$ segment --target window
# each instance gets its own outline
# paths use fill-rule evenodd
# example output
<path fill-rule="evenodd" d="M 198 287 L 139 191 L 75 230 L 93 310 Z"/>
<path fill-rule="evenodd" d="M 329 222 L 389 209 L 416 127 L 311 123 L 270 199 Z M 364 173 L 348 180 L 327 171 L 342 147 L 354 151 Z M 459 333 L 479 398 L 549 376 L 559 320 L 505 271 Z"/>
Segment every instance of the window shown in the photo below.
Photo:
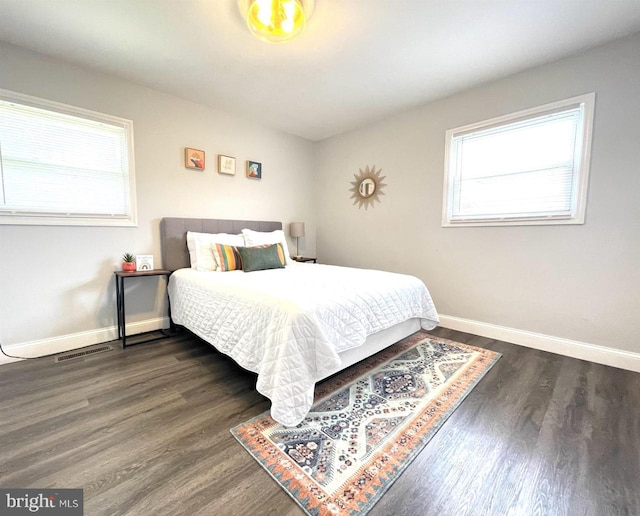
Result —
<path fill-rule="evenodd" d="M 0 224 L 136 225 L 135 188 L 133 158 L 133 129 L 131 121 L 45 100 L 0 90 Z"/>
<path fill-rule="evenodd" d="M 446 132 L 445 173 L 442 226 L 542 224 L 584 224 L 589 165 L 590 147 L 595 94 L 593 93 L 498 118 L 450 130 Z"/>

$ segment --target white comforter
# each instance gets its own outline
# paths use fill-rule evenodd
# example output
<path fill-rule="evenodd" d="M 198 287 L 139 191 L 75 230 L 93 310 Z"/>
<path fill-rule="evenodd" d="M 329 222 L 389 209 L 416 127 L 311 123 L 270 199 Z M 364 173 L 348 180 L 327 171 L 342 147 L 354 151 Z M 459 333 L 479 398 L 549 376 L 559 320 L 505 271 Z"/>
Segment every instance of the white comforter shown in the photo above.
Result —
<path fill-rule="evenodd" d="M 182 268 L 171 275 L 169 286 L 172 318 L 232 358 L 243 367 L 258 374 L 257 390 L 272 401 L 271 415 L 276 421 L 289 426 L 297 425 L 312 406 L 315 382 L 340 364 L 338 353 L 363 344 L 368 336 L 411 318 L 421 318 L 422 328 L 431 329 L 440 321 L 429 293 L 423 282 L 412 276 L 378 271 L 324 265 L 294 264 L 282 269 L 252 272 L 204 272 Z"/>

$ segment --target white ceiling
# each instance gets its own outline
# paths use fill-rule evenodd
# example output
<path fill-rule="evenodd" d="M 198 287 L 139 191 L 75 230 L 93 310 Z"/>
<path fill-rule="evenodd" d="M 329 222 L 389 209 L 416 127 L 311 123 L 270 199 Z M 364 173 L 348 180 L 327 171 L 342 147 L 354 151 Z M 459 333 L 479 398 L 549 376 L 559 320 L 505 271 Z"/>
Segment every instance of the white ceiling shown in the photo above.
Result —
<path fill-rule="evenodd" d="M 306 31 L 297 41 L 282 45 L 263 44 L 248 33 L 235 0 L 0 0 L 0 40 L 116 75 L 139 84 L 261 122 L 262 124 L 312 140 L 320 140 L 388 115 L 515 72 L 568 55 L 603 42 L 640 31 L 640 0 L 315 0 L 315 9 Z"/>

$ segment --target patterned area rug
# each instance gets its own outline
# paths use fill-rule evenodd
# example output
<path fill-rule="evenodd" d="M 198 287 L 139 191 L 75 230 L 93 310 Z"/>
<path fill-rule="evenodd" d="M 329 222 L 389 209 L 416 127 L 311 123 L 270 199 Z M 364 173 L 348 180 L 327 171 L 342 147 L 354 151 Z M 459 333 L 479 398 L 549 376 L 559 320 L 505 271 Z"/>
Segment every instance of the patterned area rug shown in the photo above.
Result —
<path fill-rule="evenodd" d="M 356 365 L 316 387 L 316 400 L 305 420 L 295 427 L 286 427 L 276 422 L 266 413 L 232 429 L 231 433 L 309 515 L 345 515 L 366 514 L 410 463 L 455 409 L 500 357 L 499 353 L 419 333 Z"/>

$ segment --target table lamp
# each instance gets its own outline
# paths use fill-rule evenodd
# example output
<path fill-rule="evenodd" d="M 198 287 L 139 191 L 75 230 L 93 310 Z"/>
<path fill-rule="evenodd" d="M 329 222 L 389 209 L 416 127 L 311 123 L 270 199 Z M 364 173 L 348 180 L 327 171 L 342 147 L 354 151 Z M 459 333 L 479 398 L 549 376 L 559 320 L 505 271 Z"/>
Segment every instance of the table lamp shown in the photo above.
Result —
<path fill-rule="evenodd" d="M 300 258 L 299 249 L 299 238 L 304 237 L 305 233 L 305 226 L 304 222 L 292 222 L 290 225 L 290 236 L 296 238 L 296 254 L 295 258 Z"/>

